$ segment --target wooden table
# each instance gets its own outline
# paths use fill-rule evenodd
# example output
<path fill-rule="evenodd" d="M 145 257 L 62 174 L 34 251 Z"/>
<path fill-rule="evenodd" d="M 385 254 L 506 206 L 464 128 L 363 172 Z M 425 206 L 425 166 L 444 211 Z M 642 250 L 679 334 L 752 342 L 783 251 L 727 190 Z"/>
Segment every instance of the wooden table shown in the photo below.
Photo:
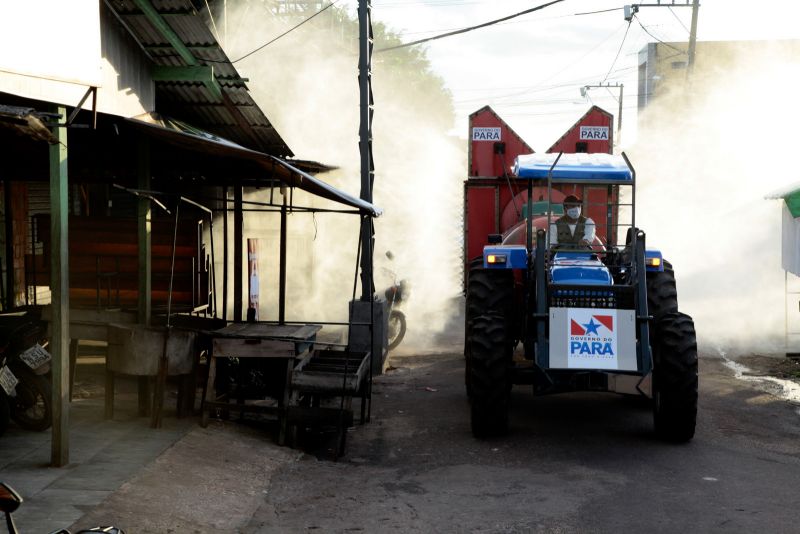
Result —
<path fill-rule="evenodd" d="M 235 323 L 209 333 L 212 343 L 212 349 L 209 360 L 209 371 L 202 406 L 201 426 L 206 427 L 210 410 L 217 408 L 243 412 L 271 413 L 277 415 L 280 426 L 279 445 L 285 442 L 287 427 L 287 410 L 289 403 L 291 377 L 296 359 L 312 349 L 315 341 L 317 332 L 321 329 L 321 325 L 281 325 L 258 323 Z M 226 394 L 217 397 L 214 385 L 216 377 L 216 359 L 223 357 L 279 359 L 285 361 L 285 372 L 282 389 L 277 399 L 278 406 L 262 406 L 232 402 Z"/>

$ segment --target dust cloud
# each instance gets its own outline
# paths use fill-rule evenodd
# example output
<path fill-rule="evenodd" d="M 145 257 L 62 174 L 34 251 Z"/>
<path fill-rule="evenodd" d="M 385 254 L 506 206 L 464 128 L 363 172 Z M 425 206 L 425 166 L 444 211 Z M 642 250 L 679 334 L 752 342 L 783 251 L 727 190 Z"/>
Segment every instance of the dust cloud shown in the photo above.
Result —
<path fill-rule="evenodd" d="M 796 104 L 796 73 L 800 71 L 798 47 L 785 43 L 744 43 L 722 55 L 699 56 L 691 86 L 684 89 L 683 83 L 657 100 L 641 116 L 637 144 L 629 150 L 639 178 L 637 225 L 646 231 L 648 247 L 660 248 L 675 267 L 681 309 L 694 317 L 702 350 L 726 350 L 729 354 L 784 351 L 784 273 L 781 267 L 781 205 L 776 201 L 765 200 L 765 196 L 785 185 L 800 181 L 795 163 L 798 114 Z"/>
<path fill-rule="evenodd" d="M 375 266 L 376 292 L 381 292 L 396 279 L 410 281 L 410 298 L 401 308 L 407 316 L 408 331 L 401 347 L 430 350 L 461 350 L 457 321 L 453 318 L 461 291 L 462 182 L 466 174 L 465 145 L 446 136 L 453 123 L 449 95 L 425 90 L 418 71 L 398 65 L 397 58 L 389 53 L 374 55 L 373 80 L 375 111 L 373 127 L 375 164 L 374 203 L 385 211 L 376 221 Z M 333 8 L 254 55 L 236 64 L 257 102 L 299 159 L 313 159 L 339 168 L 319 178 L 357 197 L 360 187 L 358 80 L 357 26 L 341 22 L 342 13 Z M 309 321 L 347 321 L 348 302 L 352 296 L 358 239 L 358 217 L 352 215 L 295 213 L 289 216 L 287 319 Z M 227 7 L 228 36 L 221 36 L 230 58 L 237 58 L 296 24 L 297 19 L 276 19 L 257 2 L 242 2 L 237 9 Z M 245 214 L 245 237 L 260 239 L 261 279 L 260 319 L 277 318 L 278 214 Z M 330 208 L 337 205 L 294 191 L 294 204 Z M 444 337 L 459 341 L 459 347 L 435 346 Z M 247 193 L 246 198 L 264 201 L 269 191 Z M 422 57 L 418 68 L 428 68 Z M 395 259 L 388 260 L 386 252 L 391 251 Z"/>

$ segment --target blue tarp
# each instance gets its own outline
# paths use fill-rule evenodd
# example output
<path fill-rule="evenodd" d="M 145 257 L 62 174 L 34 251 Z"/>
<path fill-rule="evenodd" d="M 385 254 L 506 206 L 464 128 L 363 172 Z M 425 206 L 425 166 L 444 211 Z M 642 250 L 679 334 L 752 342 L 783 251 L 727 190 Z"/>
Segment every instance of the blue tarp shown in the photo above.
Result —
<path fill-rule="evenodd" d="M 553 170 L 552 179 L 556 181 L 595 180 L 599 182 L 606 182 L 627 183 L 632 182 L 632 172 L 621 156 L 597 153 L 593 154 L 578 153 L 580 154 L 562 154 L 557 165 Z M 558 154 L 549 153 L 547 154 L 531 154 L 518 156 L 514 165 L 514 173 L 518 178 L 547 179 L 549 171 Z"/>

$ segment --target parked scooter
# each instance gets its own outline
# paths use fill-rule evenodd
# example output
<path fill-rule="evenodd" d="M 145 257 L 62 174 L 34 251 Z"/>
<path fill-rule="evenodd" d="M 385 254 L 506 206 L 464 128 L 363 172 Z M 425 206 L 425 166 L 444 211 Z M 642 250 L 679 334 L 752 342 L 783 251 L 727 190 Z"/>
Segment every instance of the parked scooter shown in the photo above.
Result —
<path fill-rule="evenodd" d="M 404 338 L 406 331 L 406 318 L 404 313 L 397 308 L 409 295 L 409 284 L 407 280 L 400 280 L 398 283 L 396 273 L 384 267 L 384 271 L 392 277 L 392 285 L 384 291 L 384 295 L 386 299 L 388 307 L 388 336 L 387 346 L 388 350 L 392 350 L 398 346 Z M 391 251 L 387 251 L 386 255 L 389 260 L 393 260 L 394 257 Z"/>
<path fill-rule="evenodd" d="M 12 517 L 12 513 L 15 512 L 23 501 L 22 497 L 11 487 L 4 483 L 0 482 L 0 510 L 5 514 L 7 529 L 9 534 L 19 534 Z M 124 531 L 116 527 L 110 526 L 108 527 L 96 527 L 79 531 L 75 534 L 101 533 L 116 534 L 125 534 Z M 61 529 L 50 534 L 70 534 L 70 530 Z"/>
<path fill-rule="evenodd" d="M 51 426 L 52 418 L 52 395 L 49 375 L 51 356 L 40 343 L 44 335 L 44 327 L 39 321 L 25 314 L 21 315 L 0 315 L 0 387 L 2 399 L 0 405 L 5 402 L 10 416 L 20 427 L 28 430 L 43 431 Z M 0 429 L 4 430 L 2 418 L 3 407 L 0 406 Z"/>

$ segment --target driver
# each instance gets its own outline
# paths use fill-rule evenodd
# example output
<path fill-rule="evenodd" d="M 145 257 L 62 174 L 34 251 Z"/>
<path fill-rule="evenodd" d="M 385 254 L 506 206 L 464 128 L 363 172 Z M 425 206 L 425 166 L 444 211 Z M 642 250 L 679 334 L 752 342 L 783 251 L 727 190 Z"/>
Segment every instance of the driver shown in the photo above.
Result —
<path fill-rule="evenodd" d="M 563 200 L 564 215 L 554 222 L 550 224 L 550 242 L 551 246 L 562 245 L 569 247 L 590 247 L 594 241 L 595 235 L 595 223 L 591 218 L 585 217 L 581 214 L 582 208 L 582 201 L 574 195 L 569 195 Z"/>

